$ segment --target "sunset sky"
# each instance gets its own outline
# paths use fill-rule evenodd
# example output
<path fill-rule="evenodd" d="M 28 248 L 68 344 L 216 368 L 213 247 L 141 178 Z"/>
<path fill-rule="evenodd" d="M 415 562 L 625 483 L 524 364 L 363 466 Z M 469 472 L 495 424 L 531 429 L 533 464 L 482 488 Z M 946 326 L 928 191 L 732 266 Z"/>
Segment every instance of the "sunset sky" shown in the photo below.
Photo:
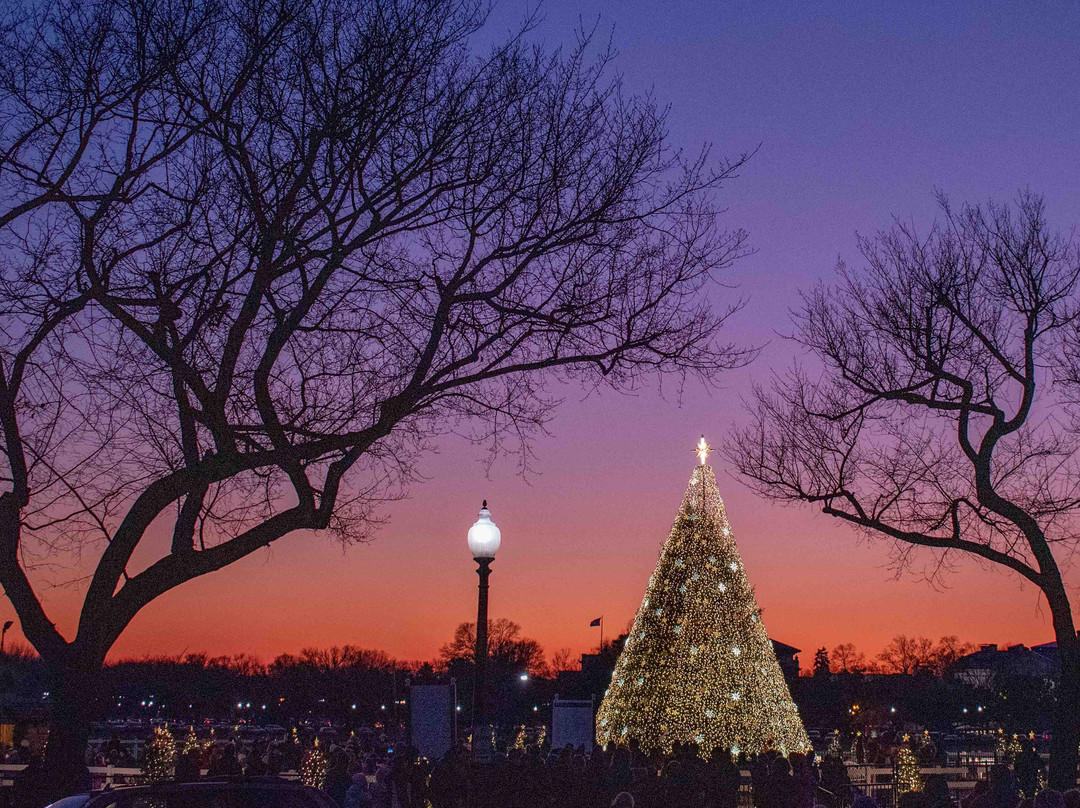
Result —
<path fill-rule="evenodd" d="M 696 461 L 691 449 L 702 431 L 714 446 L 722 446 L 752 382 L 792 362 L 795 347 L 781 338 L 800 289 L 832 274 L 838 255 L 857 263 L 855 236 L 889 226 L 893 214 L 926 226 L 933 218 L 935 187 L 959 201 L 1010 199 L 1025 185 L 1045 195 L 1051 221 L 1066 232 L 1080 223 L 1080 6 L 1062 4 L 816 3 L 548 0 L 536 37 L 553 46 L 570 40 L 579 21 L 616 47 L 626 89 L 670 104 L 671 141 L 694 150 L 710 140 L 719 156 L 761 147 L 739 178 L 723 189 L 727 225 L 747 228 L 756 254 L 740 262 L 715 296 L 720 303 L 745 295 L 748 304 L 727 326 L 730 339 L 766 347 L 750 368 L 727 375 L 720 390 L 645 389 L 632 396 L 569 390 L 549 435 L 535 443 L 537 475 L 523 481 L 512 457 L 487 470 L 482 451 L 453 439 L 421 464 L 427 480 L 383 512 L 389 521 L 370 544 L 343 550 L 328 537 L 299 534 L 234 567 L 176 590 L 142 612 L 118 642 L 112 657 L 189 651 L 250 652 L 266 658 L 303 647 L 348 643 L 382 649 L 402 659 L 431 658 L 460 621 L 475 619 L 476 577 L 464 538 L 484 497 L 503 532 L 503 545 L 493 566 L 491 616 L 512 618 L 549 650 L 587 651 L 599 639 L 589 620 L 604 614 L 609 634 L 622 630 L 633 616 Z M 1016 576 L 966 563 L 937 590 L 914 577 L 892 580 L 886 544 L 860 545 L 854 532 L 806 509 L 776 507 L 750 493 L 714 454 L 713 459 L 730 520 L 771 636 L 803 649 L 806 666 L 815 648 L 849 641 L 874 654 L 895 634 L 955 635 L 974 642 L 1046 642 L 1053 637 L 1048 615 L 1033 587 L 1022 588 Z M 61 627 L 69 630 L 82 593 L 60 588 L 42 594 Z M 527 4 L 502 0 L 491 22 L 492 37 L 512 26 Z"/>

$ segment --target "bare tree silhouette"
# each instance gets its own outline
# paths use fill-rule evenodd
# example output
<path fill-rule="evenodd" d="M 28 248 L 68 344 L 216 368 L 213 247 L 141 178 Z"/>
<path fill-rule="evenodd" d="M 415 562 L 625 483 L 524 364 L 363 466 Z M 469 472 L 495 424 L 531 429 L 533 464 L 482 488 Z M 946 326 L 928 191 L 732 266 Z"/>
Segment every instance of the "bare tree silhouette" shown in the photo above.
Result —
<path fill-rule="evenodd" d="M 1080 260 L 1075 241 L 1050 232 L 1041 198 L 1024 192 L 1015 205 L 966 206 L 956 211 L 940 196 L 943 220 L 923 237 L 906 223 L 859 243 L 866 267 L 856 270 L 840 264 L 838 283 L 809 291 L 797 319 L 796 342 L 809 350 L 808 362 L 755 391 L 751 425 L 740 431 L 727 452 L 739 472 L 759 491 L 773 499 L 811 503 L 869 535 L 891 538 L 898 571 L 925 560 L 921 573 L 933 581 L 961 554 L 1011 570 L 1040 589 L 1050 609 L 1062 662 L 1051 754 L 1051 783 L 1059 790 L 1075 786 L 1080 725 L 1080 647 L 1058 555 L 1066 558 L 1076 544 L 1074 521 L 1080 494 L 1074 406 L 1054 381 L 1068 383 L 1069 342 L 1076 322 L 1076 291 Z"/>
<path fill-rule="evenodd" d="M 523 454 L 557 402 L 544 386 L 554 379 L 631 389 L 650 374 L 691 374 L 707 380 L 749 356 L 718 339 L 718 329 L 735 306 L 716 311 L 706 298 L 711 279 L 744 252 L 744 233 L 718 229 L 715 193 L 746 159 L 688 158 L 667 145 L 663 111 L 649 98 L 628 97 L 584 36 L 576 49 L 552 53 L 526 43 L 528 28 L 481 53 L 470 39 L 485 23 L 484 8 L 471 0 L 279 0 L 251 3 L 240 0 L 52 0 L 11 6 L 0 30 L 0 419 L 5 490 L 0 495 L 0 583 L 51 675 L 52 724 L 46 762 L 54 794 L 70 788 L 83 753 L 102 661 L 140 608 L 179 584 L 224 567 L 297 530 L 323 530 L 351 542 L 369 535 L 376 506 L 409 483 L 415 459 L 435 437 L 454 429 L 499 451 L 509 439 Z M 74 637 L 63 636 L 44 609 L 33 586 L 35 572 L 74 559 L 83 573 L 84 603 Z"/>

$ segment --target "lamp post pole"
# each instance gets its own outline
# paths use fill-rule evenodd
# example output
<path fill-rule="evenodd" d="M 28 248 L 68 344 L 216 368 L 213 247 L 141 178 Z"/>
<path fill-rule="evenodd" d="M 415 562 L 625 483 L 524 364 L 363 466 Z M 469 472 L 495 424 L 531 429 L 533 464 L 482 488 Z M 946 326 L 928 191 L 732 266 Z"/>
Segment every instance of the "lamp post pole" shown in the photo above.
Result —
<path fill-rule="evenodd" d="M 474 679 L 472 705 L 473 721 L 473 752 L 477 760 L 486 762 L 493 751 L 494 737 L 487 710 L 486 699 L 486 673 L 488 653 L 488 602 L 490 567 L 501 542 L 501 532 L 492 520 L 485 499 L 476 521 L 468 531 L 468 545 L 472 556 L 477 565 L 477 573 L 479 577 L 478 604 L 474 656 Z"/>
<path fill-rule="evenodd" d="M 474 682 L 473 705 L 474 723 L 483 721 L 486 716 L 485 706 L 486 688 L 486 666 L 488 655 L 488 600 L 490 568 L 492 558 L 474 558 L 478 566 L 477 572 L 479 579 L 476 639 L 474 655 Z"/>

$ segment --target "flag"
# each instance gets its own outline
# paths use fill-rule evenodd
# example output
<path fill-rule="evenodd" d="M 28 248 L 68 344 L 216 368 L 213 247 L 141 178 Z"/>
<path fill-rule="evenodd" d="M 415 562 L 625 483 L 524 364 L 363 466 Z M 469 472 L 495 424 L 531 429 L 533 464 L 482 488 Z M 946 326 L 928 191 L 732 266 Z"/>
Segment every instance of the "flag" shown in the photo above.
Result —
<path fill-rule="evenodd" d="M 597 627 L 601 625 L 601 622 L 602 618 L 596 618 L 590 623 L 590 627 Z"/>

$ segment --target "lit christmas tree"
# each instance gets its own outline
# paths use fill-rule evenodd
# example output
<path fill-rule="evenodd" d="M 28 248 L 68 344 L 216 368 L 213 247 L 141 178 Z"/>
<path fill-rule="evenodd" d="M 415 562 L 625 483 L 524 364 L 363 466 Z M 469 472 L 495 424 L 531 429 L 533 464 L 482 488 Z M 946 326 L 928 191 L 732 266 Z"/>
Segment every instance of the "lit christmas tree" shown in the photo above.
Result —
<path fill-rule="evenodd" d="M 830 738 L 829 744 L 827 748 L 826 755 L 838 759 L 843 760 L 843 755 L 839 730 L 834 730 Z"/>
<path fill-rule="evenodd" d="M 913 792 L 922 792 L 923 784 L 919 768 L 918 760 L 910 745 L 910 738 L 906 733 L 903 737 L 903 742 L 898 751 L 897 756 L 895 780 L 898 794 L 902 795 Z"/>
<path fill-rule="evenodd" d="M 188 754 L 194 752 L 200 752 L 203 748 L 198 739 L 193 726 L 189 726 L 189 729 L 185 737 L 181 751 L 181 754 Z"/>
<path fill-rule="evenodd" d="M 319 745 L 318 739 L 316 739 L 312 748 L 307 751 L 301 764 L 300 773 L 300 779 L 303 784 L 319 789 L 323 789 L 328 772 L 329 760 Z"/>
<path fill-rule="evenodd" d="M 167 779 L 172 776 L 176 758 L 176 746 L 174 737 L 167 727 L 163 726 L 154 727 L 152 738 L 146 749 L 142 767 L 144 778 L 147 782 L 157 782 Z"/>
<path fill-rule="evenodd" d="M 735 755 L 775 749 L 784 754 L 812 749 L 778 663 L 731 531 L 712 468 L 706 464 L 709 448 L 703 437 L 698 448 L 700 463 L 694 471 L 676 519 L 660 556 L 597 717 L 597 740 L 601 745 L 636 738 L 645 749 L 669 751 L 674 742 L 696 742 L 705 755 L 717 747 L 728 749 Z"/>

